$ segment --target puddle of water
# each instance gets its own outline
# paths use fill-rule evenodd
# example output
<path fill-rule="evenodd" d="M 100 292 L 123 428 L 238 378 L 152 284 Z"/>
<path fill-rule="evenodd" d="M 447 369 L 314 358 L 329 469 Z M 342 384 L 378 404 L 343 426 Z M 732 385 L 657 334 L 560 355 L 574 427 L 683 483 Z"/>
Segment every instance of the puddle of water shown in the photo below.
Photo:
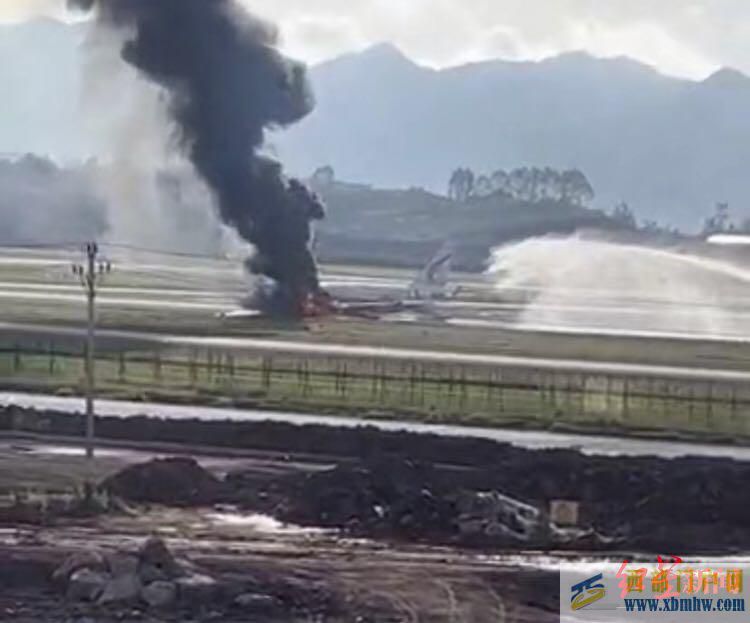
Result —
<path fill-rule="evenodd" d="M 314 528 L 307 528 L 283 523 L 270 516 L 259 514 L 246 514 L 235 512 L 215 512 L 207 514 L 205 518 L 217 527 L 238 528 L 245 528 L 255 532 L 268 534 L 301 535 L 305 536 L 331 534 L 336 531 Z"/>
<path fill-rule="evenodd" d="M 86 452 L 85 448 L 72 446 L 58 446 L 46 445 L 36 446 L 30 446 L 28 452 L 31 454 L 54 455 L 68 457 L 84 457 Z M 97 448 L 96 453 L 98 457 L 114 457 L 123 456 L 128 453 L 122 450 L 112 449 Z"/>

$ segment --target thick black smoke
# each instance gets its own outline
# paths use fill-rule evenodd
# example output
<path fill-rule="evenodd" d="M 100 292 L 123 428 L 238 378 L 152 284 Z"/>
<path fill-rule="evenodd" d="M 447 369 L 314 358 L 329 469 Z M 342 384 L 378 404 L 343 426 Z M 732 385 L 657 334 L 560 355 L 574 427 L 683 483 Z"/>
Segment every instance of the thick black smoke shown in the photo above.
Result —
<path fill-rule="evenodd" d="M 304 66 L 287 59 L 277 49 L 277 32 L 273 27 L 247 13 L 233 0 L 68 0 L 73 6 L 86 10 L 95 9 L 101 27 L 122 29 L 129 35 L 121 53 L 123 59 L 169 92 L 171 113 L 179 129 L 181 142 L 195 167 L 215 193 L 221 218 L 257 249 L 257 255 L 247 262 L 251 272 L 273 279 L 281 296 L 290 301 L 300 301 L 319 290 L 317 269 L 310 250 L 312 221 L 324 218 L 323 204 L 298 180 L 284 178 L 280 164 L 259 154 L 266 128 L 284 126 L 300 120 L 312 110 L 313 102 Z"/>

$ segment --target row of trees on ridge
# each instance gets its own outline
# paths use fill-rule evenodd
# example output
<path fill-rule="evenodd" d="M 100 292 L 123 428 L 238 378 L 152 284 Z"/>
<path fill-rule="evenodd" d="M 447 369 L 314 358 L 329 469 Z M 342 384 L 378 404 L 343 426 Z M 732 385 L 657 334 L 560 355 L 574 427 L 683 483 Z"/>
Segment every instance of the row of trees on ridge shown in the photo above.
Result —
<path fill-rule="evenodd" d="M 484 174 L 477 175 L 469 168 L 462 168 L 455 169 L 450 178 L 448 188 L 448 196 L 456 201 L 465 202 L 473 198 L 481 198 L 496 194 L 534 203 L 544 200 L 551 200 L 583 206 L 591 202 L 595 195 L 594 190 L 584 173 L 577 169 L 557 170 L 550 167 L 522 167 L 507 171 L 500 169 L 488 175 Z"/>

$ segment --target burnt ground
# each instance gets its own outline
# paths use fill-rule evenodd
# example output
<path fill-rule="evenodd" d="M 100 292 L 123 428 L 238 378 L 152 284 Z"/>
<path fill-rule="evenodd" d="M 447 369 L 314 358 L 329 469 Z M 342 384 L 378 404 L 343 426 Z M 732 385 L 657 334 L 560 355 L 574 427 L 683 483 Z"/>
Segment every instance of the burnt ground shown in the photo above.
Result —
<path fill-rule="evenodd" d="M 126 467 L 110 465 L 99 482 L 110 498 L 128 501 L 93 519 L 6 508 L 0 515 L 0 536 L 5 550 L 0 559 L 0 621 L 78 621 L 91 610 L 66 602 L 46 579 L 65 551 L 92 546 L 117 547 L 162 530 L 173 548 L 182 549 L 217 576 L 248 583 L 286 605 L 278 620 L 365 621 L 495 621 L 500 606 L 513 613 L 507 621 L 547 621 L 557 609 L 557 574 L 516 569 L 502 554 L 570 550 L 570 555 L 594 554 L 618 557 L 626 553 L 690 555 L 747 551 L 750 546 L 750 495 L 744 486 L 750 476 L 750 463 L 711 458 L 594 457 L 567 450 L 534 451 L 483 440 L 385 432 L 370 428 L 350 429 L 271 423 L 171 421 L 146 418 L 103 418 L 96 430 L 113 444 L 173 451 L 177 448 L 198 455 L 198 463 L 188 457 L 136 463 Z M 82 421 L 67 414 L 0 412 L 0 427 L 44 431 L 48 441 L 58 435 L 80 435 Z M 155 617 L 150 611 L 98 612 L 96 620 L 245 620 L 231 600 L 211 603 L 193 619 L 175 609 Z M 331 529 L 331 533 L 264 531 L 242 522 L 219 526 L 205 522 L 210 510 L 242 519 L 259 513 L 302 526 Z M 577 527 L 554 526 L 546 513 L 553 500 L 576 501 L 581 508 Z M 201 459 L 198 444 L 232 460 Z M 41 612 L 54 607 L 65 616 L 45 619 Z"/>

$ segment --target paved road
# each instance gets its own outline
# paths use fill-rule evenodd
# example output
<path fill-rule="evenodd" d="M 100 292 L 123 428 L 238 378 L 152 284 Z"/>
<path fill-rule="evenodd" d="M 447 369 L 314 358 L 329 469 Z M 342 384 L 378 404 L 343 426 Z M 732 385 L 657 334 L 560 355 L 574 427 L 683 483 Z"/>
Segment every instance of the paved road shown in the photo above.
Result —
<path fill-rule="evenodd" d="M 370 426 L 387 431 L 405 431 L 446 436 L 487 439 L 532 449 L 553 448 L 577 449 L 591 455 L 652 456 L 671 458 L 687 455 L 733 458 L 739 460 L 750 460 L 750 447 L 632 439 L 620 437 L 595 436 L 426 424 L 397 421 L 388 421 L 268 411 L 236 409 L 106 400 L 97 400 L 97 413 L 101 415 L 127 418 L 145 414 L 168 419 L 194 419 L 248 421 L 277 421 L 301 425 L 317 424 L 335 427 L 353 427 Z M 84 409 L 84 399 L 7 392 L 0 394 L 0 404 L 54 410 L 72 413 L 82 413 Z"/>

